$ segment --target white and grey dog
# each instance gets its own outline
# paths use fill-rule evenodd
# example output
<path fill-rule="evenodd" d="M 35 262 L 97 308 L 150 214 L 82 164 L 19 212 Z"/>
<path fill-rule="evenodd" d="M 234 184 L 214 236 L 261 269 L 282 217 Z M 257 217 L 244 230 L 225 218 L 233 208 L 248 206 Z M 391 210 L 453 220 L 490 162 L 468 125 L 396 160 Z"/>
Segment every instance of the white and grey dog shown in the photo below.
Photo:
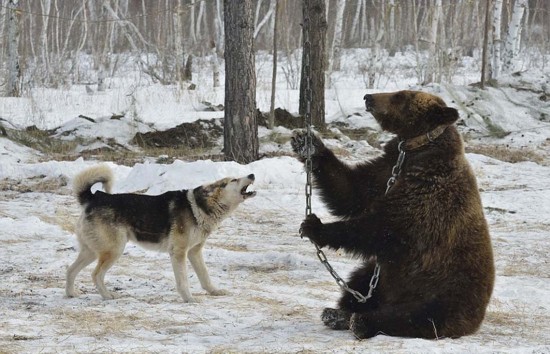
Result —
<path fill-rule="evenodd" d="M 128 240 L 147 248 L 169 253 L 176 281 L 177 290 L 185 302 L 196 302 L 189 291 L 186 259 L 189 258 L 203 289 L 211 295 L 225 295 L 225 291 L 217 289 L 212 283 L 202 256 L 202 251 L 207 238 L 230 213 L 243 201 L 257 194 L 246 190 L 256 179 L 253 174 L 240 178 L 227 178 L 188 190 L 170 191 L 156 196 L 136 194 L 110 194 L 113 178 L 112 172 L 108 166 L 103 164 L 87 169 L 76 176 L 73 182 L 73 189 L 83 210 L 78 222 L 76 231 L 80 247 L 80 252 L 77 258 L 67 271 L 66 280 L 66 296 L 75 297 L 74 279 L 81 270 L 97 259 L 97 264 L 92 274 L 92 278 L 97 289 L 104 299 L 111 299 L 115 296 L 108 291 L 104 283 L 105 274 L 121 255 Z M 97 191 L 92 194 L 91 187 L 97 183 L 102 183 L 105 192 Z"/>

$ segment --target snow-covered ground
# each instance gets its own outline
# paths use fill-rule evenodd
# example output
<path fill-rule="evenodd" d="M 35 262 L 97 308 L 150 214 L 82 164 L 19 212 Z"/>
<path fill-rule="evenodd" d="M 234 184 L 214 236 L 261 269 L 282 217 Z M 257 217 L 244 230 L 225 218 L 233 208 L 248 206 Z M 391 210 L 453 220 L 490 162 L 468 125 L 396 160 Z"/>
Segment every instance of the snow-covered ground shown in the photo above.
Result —
<path fill-rule="evenodd" d="M 79 298 L 64 298 L 65 269 L 78 255 L 73 227 L 80 211 L 70 189 L 70 180 L 79 171 L 98 162 L 89 160 L 55 161 L 0 136 L 0 353 L 88 353 L 92 352 L 183 353 L 297 353 L 393 352 L 398 353 L 550 353 L 550 239 L 549 146 L 550 128 L 539 116 L 550 113 L 549 104 L 523 91 L 506 88 L 479 90 L 463 85 L 446 85 L 424 88 L 442 96 L 452 106 L 457 107 L 468 126 L 462 131 L 478 134 L 469 143 L 497 144 L 536 152 L 547 158 L 540 162 L 509 163 L 472 153 L 467 155 L 475 171 L 492 235 L 497 273 L 494 295 L 483 325 L 476 334 L 458 339 L 424 340 L 380 336 L 359 342 L 348 332 L 327 330 L 319 320 L 322 308 L 335 305 L 340 290 L 315 255 L 314 245 L 298 236 L 298 227 L 305 213 L 304 174 L 301 164 L 289 156 L 264 159 L 244 166 L 231 162 L 177 160 L 171 164 L 157 164 L 154 157 L 131 167 L 109 163 L 116 176 L 114 192 L 135 192 L 155 194 L 174 189 L 190 188 L 226 176 L 256 175 L 256 197 L 243 203 L 208 241 L 204 256 L 213 281 L 231 294 L 221 297 L 207 297 L 191 271 L 191 291 L 201 302 L 194 304 L 184 304 L 175 289 L 175 283 L 168 255 L 128 245 L 124 255 L 107 274 L 106 285 L 120 296 L 116 300 L 102 301 L 91 280 L 91 266 L 78 275 L 75 286 L 83 293 Z M 223 91 L 200 89 L 194 92 L 151 85 L 139 89 L 132 85 L 133 102 L 123 93 L 129 89 L 122 81 L 112 81 L 110 90 L 100 95 L 88 95 L 78 86 L 67 92 L 38 90 L 32 98 L 12 99 L 0 98 L 0 117 L 19 127 L 34 124 L 43 128 L 75 127 L 74 118 L 80 114 L 95 118 L 133 111 L 136 125 L 120 119 L 120 126 L 105 125 L 83 126 L 77 131 L 92 136 L 112 136 L 127 143 L 131 134 L 153 127 L 157 130 L 200 118 L 221 117 L 221 112 L 203 112 L 201 102 L 223 103 Z M 346 117 L 364 111 L 362 97 L 367 92 L 353 75 L 341 75 L 327 92 L 327 121 L 344 120 L 355 126 L 374 126 L 367 113 Z M 378 152 L 363 141 L 350 141 L 344 137 L 327 143 L 349 153 L 342 156 L 352 162 L 372 157 Z M 338 252 L 326 251 L 329 261 L 344 278 L 358 262 Z M 486 114 L 510 133 L 505 139 L 486 138 L 482 119 Z M 295 112 L 298 94 L 294 90 L 280 90 L 278 105 Z M 395 79 L 376 91 L 408 88 L 407 80 Z M 330 216 L 314 193 L 313 211 L 326 221 Z M 537 73 L 525 80 L 539 88 L 550 75 Z M 263 146 L 262 150 L 291 152 L 288 144 Z M 261 110 L 266 110 L 268 91 L 259 89 L 258 100 Z"/>

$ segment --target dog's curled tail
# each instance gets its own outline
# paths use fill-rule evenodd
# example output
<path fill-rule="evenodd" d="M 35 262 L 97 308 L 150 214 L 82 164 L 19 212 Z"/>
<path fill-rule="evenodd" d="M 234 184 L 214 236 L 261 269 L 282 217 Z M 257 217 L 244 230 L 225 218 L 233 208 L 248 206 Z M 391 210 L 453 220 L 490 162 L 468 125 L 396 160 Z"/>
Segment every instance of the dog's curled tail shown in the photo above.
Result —
<path fill-rule="evenodd" d="M 103 188 L 106 193 L 111 193 L 112 183 L 114 178 L 111 170 L 106 164 L 102 164 L 87 169 L 79 173 L 73 180 L 73 190 L 78 200 L 81 205 L 85 204 L 91 200 L 93 196 L 91 188 L 95 183 L 103 183 Z"/>

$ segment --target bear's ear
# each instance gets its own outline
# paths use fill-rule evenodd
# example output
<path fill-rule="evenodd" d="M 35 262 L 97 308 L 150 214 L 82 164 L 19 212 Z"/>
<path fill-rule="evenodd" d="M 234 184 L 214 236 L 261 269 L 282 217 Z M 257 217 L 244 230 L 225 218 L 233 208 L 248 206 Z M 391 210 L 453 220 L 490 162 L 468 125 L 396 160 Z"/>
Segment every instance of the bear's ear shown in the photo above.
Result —
<path fill-rule="evenodd" d="M 453 123 L 458 120 L 459 116 L 458 112 L 455 108 L 438 106 L 433 108 L 429 112 L 430 117 L 429 118 L 431 121 L 439 125 L 447 124 L 449 125 Z"/>

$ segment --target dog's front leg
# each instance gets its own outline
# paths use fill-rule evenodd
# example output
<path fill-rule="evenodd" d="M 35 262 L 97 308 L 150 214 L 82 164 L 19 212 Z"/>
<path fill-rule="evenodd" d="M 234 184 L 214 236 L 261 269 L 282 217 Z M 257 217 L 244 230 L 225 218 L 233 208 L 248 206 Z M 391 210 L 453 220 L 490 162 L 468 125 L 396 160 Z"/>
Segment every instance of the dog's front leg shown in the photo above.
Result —
<path fill-rule="evenodd" d="M 175 277 L 177 290 L 185 302 L 197 302 L 195 298 L 194 299 L 189 290 L 188 278 L 187 265 L 187 250 L 171 250 L 170 255 L 171 261 Z"/>
<path fill-rule="evenodd" d="M 189 251 L 189 258 L 192 265 L 198 277 L 202 287 L 205 290 L 211 295 L 216 296 L 226 295 L 229 293 L 224 290 L 218 289 L 212 284 L 203 258 L 202 251 L 204 244 L 205 243 L 201 243 L 193 248 Z"/>

